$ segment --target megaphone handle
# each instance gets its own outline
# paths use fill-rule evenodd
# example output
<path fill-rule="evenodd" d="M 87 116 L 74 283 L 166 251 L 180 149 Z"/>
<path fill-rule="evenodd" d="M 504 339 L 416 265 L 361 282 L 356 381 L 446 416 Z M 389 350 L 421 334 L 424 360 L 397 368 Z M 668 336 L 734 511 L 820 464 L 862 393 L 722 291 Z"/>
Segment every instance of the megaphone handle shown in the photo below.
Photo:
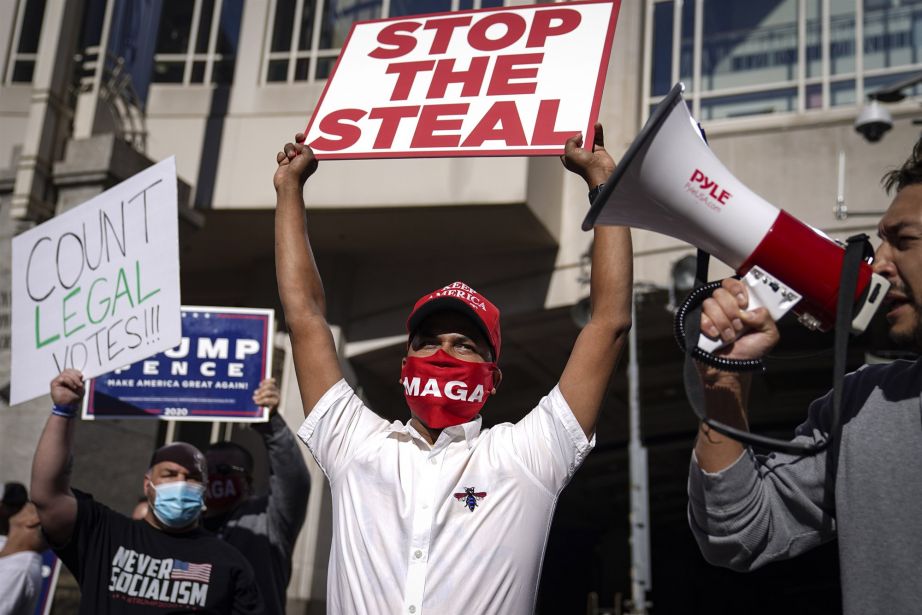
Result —
<path fill-rule="evenodd" d="M 711 428 L 744 444 L 800 455 L 815 455 L 832 446 L 830 458 L 826 460 L 826 480 L 824 484 L 824 506 L 830 510 L 834 508 L 837 465 L 842 429 L 841 416 L 847 353 L 849 321 L 854 317 L 853 300 L 864 246 L 867 242 L 867 236 L 858 235 L 848 238 L 841 271 L 839 295 L 837 299 L 834 356 L 832 410 L 830 430 L 827 437 L 808 442 L 780 440 L 763 436 L 733 427 L 708 417 L 705 412 L 704 387 L 693 358 L 710 364 L 735 362 L 730 360 L 708 355 L 699 357 L 700 349 L 690 347 L 698 330 L 696 326 L 684 331 L 684 323 L 687 315 L 700 321 L 700 302 L 705 292 L 712 292 L 720 283 L 714 282 L 700 286 L 694 290 L 678 309 L 676 315 L 676 338 L 685 355 L 683 378 L 689 403 L 696 416 Z M 739 361 L 739 363 L 752 363 L 752 361 Z"/>
<path fill-rule="evenodd" d="M 751 311 L 761 307 L 765 307 L 776 322 L 800 301 L 801 295 L 764 270 L 757 266 L 753 266 L 741 280 L 747 287 L 749 300 L 747 309 Z M 727 345 L 721 338 L 713 339 L 701 333 L 699 337 L 698 348 L 708 353 L 712 353 Z"/>

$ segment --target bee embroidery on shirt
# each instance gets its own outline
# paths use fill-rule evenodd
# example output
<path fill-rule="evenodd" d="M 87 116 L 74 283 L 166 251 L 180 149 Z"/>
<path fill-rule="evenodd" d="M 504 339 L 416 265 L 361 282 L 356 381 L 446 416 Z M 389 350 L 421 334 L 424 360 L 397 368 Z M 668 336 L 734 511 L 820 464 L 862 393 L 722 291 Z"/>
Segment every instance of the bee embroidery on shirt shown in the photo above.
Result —
<path fill-rule="evenodd" d="M 472 512 L 474 511 L 474 508 L 478 506 L 477 501 L 483 499 L 488 494 L 485 492 L 475 492 L 473 487 L 464 487 L 465 491 L 462 493 L 455 493 L 454 497 Z"/>

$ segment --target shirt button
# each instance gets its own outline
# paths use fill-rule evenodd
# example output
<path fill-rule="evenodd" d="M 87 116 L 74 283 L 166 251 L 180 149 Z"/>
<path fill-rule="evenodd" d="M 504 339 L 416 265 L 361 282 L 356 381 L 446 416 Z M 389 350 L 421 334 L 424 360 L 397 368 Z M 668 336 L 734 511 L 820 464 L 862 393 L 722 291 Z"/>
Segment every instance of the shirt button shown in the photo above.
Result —
<path fill-rule="evenodd" d="M 430 464 L 435 465 L 437 464 L 437 460 L 435 458 L 431 458 L 430 460 Z"/>
<path fill-rule="evenodd" d="M 421 550 L 416 550 L 414 553 L 414 557 L 417 559 L 419 559 L 421 558 L 423 554 Z"/>
<path fill-rule="evenodd" d="M 411 605 L 408 609 L 409 613 L 415 613 L 417 609 L 416 608 L 415 606 Z"/>

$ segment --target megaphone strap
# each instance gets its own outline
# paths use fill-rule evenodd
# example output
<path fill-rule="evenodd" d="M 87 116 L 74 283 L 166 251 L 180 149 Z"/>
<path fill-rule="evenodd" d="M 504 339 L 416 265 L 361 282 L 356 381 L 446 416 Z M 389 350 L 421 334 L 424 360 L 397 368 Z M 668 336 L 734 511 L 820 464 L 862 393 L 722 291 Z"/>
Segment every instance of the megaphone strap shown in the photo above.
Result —
<path fill-rule="evenodd" d="M 723 371 L 741 372 L 758 371 L 764 371 L 764 362 L 760 359 L 750 359 L 746 360 L 730 359 L 708 352 L 698 347 L 698 336 L 700 332 L 700 323 L 693 339 L 689 337 L 689 333 L 686 329 L 686 319 L 694 314 L 693 322 L 700 321 L 700 308 L 702 304 L 722 284 L 719 280 L 695 287 L 688 296 L 676 310 L 674 321 L 674 336 L 677 344 L 682 352 L 686 352 L 687 343 L 691 344 L 692 348 L 691 353 L 693 358 L 700 362 Z"/>

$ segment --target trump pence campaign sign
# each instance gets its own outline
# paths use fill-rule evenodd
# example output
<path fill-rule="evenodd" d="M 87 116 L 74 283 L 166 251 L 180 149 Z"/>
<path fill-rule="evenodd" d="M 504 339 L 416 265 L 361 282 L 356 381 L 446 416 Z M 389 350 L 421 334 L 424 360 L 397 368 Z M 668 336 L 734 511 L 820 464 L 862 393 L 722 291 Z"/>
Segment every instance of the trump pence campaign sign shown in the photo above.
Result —
<path fill-rule="evenodd" d="M 160 418 L 169 420 L 259 422 L 268 420 L 268 408 L 258 406 L 252 398 L 261 381 L 272 374 L 272 338 L 274 334 L 274 311 L 270 309 L 190 306 L 182 306 L 182 338 L 176 347 L 116 370 L 91 381 L 84 399 L 83 418 Z"/>
<path fill-rule="evenodd" d="M 441 13 L 355 23 L 308 126 L 306 141 L 320 159 L 522 155 L 560 155 L 566 139 L 581 131 L 590 139 L 599 106 L 620 2 L 605 0 Z"/>

